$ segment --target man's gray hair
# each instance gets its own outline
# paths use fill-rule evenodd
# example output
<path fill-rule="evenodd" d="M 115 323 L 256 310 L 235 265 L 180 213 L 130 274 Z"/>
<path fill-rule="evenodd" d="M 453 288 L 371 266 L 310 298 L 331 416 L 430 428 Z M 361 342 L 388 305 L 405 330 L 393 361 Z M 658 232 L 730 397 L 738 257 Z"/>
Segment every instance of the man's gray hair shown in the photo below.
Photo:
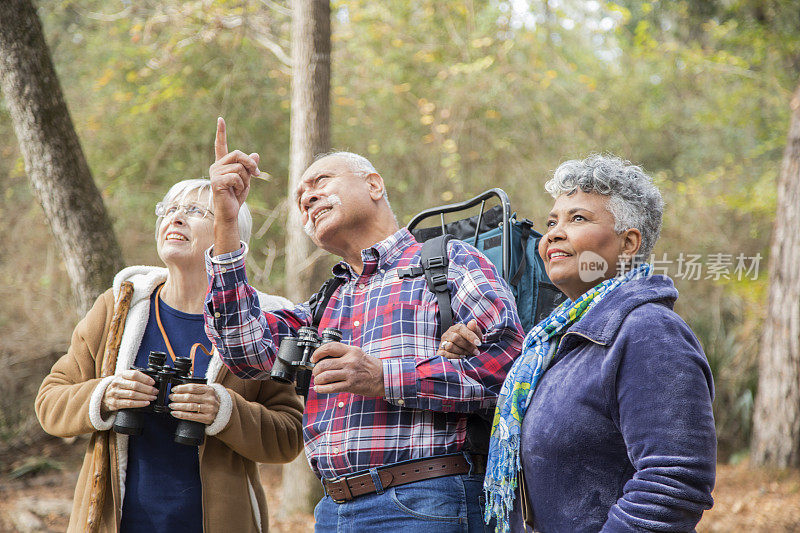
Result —
<path fill-rule="evenodd" d="M 545 189 L 555 198 L 563 194 L 569 194 L 579 189 L 586 193 L 594 192 L 609 197 L 608 208 L 615 220 L 615 232 L 620 233 L 628 229 L 635 228 L 641 232 L 642 241 L 634 263 L 647 261 L 660 234 L 664 204 L 661 194 L 651 179 L 642 168 L 618 157 L 610 155 L 593 154 L 583 160 L 570 160 L 559 165 L 553 176 L 545 185 Z"/>
<path fill-rule="evenodd" d="M 195 200 L 206 191 L 208 197 L 206 208 L 212 211 L 212 205 L 213 201 L 212 197 L 210 180 L 205 178 L 197 178 L 183 180 L 174 184 L 167 192 L 161 201 L 164 203 L 182 203 L 188 199 Z M 239 209 L 238 218 L 238 223 L 241 240 L 248 244 L 252 230 L 252 216 L 246 203 L 243 203 Z M 158 229 L 161 223 L 163 217 L 158 217 L 156 223 L 156 239 L 158 234 Z"/>
<path fill-rule="evenodd" d="M 325 153 L 319 154 L 313 159 L 316 161 L 328 157 L 337 157 L 345 160 L 350 168 L 355 172 L 366 176 L 372 173 L 378 174 L 378 173 L 373 164 L 364 156 L 348 151 L 333 151 Z M 388 202 L 388 194 L 385 186 L 383 197 Z"/>
<path fill-rule="evenodd" d="M 326 157 L 333 156 L 347 160 L 349 165 L 352 170 L 366 174 L 374 173 L 378 173 L 373 164 L 368 159 L 361 155 L 346 151 L 332 151 L 325 153 L 319 154 L 313 159 L 316 161 Z"/>

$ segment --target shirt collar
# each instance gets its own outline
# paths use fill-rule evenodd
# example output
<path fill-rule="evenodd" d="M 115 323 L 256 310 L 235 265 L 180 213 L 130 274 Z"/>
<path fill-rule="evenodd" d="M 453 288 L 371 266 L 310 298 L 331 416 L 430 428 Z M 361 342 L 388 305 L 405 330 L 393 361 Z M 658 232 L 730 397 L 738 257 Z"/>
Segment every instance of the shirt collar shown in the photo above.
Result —
<path fill-rule="evenodd" d="M 416 239 L 413 236 L 406 228 L 401 228 L 390 236 L 372 246 L 361 251 L 362 260 L 364 264 L 363 274 L 368 275 L 372 273 L 380 267 L 390 264 L 400 257 L 405 250 L 410 246 L 417 243 Z M 358 277 L 356 273 L 346 261 L 341 261 L 333 267 L 332 272 L 335 276 L 350 279 Z"/>

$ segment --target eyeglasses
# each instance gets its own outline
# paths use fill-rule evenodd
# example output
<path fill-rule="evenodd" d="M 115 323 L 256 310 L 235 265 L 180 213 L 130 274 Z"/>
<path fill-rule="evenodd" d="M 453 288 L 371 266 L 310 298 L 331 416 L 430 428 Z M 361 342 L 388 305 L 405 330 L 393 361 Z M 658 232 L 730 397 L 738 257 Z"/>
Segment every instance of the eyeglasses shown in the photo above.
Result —
<path fill-rule="evenodd" d="M 155 209 L 155 214 L 159 217 L 172 216 L 179 210 L 188 217 L 195 218 L 203 218 L 208 215 L 214 216 L 211 210 L 199 206 L 195 204 L 180 204 L 157 202 Z"/>

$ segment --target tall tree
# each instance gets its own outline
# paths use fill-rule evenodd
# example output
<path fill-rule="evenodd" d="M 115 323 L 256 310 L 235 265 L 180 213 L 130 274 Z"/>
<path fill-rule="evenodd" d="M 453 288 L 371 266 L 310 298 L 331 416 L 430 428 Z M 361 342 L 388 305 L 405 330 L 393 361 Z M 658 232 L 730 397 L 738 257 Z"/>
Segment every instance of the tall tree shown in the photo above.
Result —
<path fill-rule="evenodd" d="M 759 355 L 759 382 L 755 406 L 751 455 L 754 463 L 783 467 L 800 466 L 800 267 L 800 165 L 800 85 L 792 97 L 790 126 L 778 186 L 778 200 L 770 253 L 768 306 Z"/>
<path fill-rule="evenodd" d="M 315 260 L 318 256 L 316 248 L 302 230 L 299 211 L 295 206 L 294 192 L 304 171 L 313 161 L 315 155 L 330 150 L 330 98 L 331 46 L 330 5 L 328 0 L 292 0 L 292 62 L 290 152 L 287 223 L 286 228 L 286 274 L 287 296 L 294 301 L 304 301 L 315 290 Z M 320 483 L 309 469 L 305 455 L 301 456 L 283 468 L 283 489 L 284 513 L 312 510 L 322 493 Z"/>
<path fill-rule="evenodd" d="M 114 274 L 123 264 L 121 253 L 101 196 L 94 183 L 70 117 L 42 30 L 42 26 L 31 0 L 6 0 L 0 3 L 0 82 L 24 159 L 26 171 L 62 253 L 81 315 L 88 310 L 97 296 L 110 285 Z"/>

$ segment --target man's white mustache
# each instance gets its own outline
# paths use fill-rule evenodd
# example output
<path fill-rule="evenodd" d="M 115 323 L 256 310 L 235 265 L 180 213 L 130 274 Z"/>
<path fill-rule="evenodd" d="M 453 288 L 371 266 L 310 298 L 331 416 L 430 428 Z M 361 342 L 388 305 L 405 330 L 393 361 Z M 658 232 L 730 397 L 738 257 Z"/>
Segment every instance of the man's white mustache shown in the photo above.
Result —
<path fill-rule="evenodd" d="M 343 205 L 340 197 L 336 194 L 332 194 L 321 200 L 323 208 L 331 208 L 336 205 Z M 303 228 L 305 233 L 310 237 L 314 237 L 315 231 L 315 225 L 310 216 Z"/>

